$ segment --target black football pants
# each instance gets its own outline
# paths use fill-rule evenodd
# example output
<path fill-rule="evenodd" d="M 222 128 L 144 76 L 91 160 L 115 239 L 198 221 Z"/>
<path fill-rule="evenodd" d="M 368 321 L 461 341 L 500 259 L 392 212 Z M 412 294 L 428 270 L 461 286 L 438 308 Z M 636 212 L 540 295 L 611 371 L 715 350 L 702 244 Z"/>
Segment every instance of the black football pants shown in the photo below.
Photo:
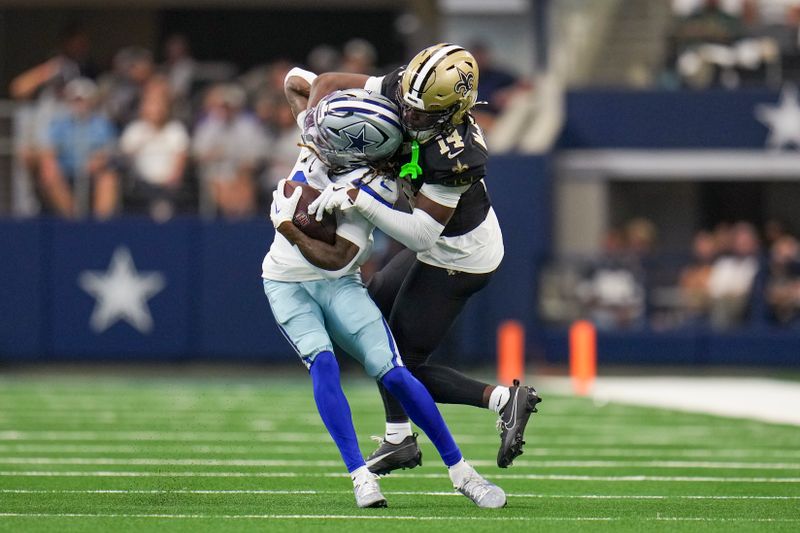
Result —
<path fill-rule="evenodd" d="M 375 274 L 368 284 L 369 293 L 387 319 L 391 330 L 395 337 L 402 360 L 412 374 L 423 383 L 437 403 L 461 404 L 485 407 L 483 393 L 488 384 L 471 379 L 452 368 L 426 363 L 430 356 L 440 343 L 472 294 L 476 293 L 488 284 L 491 274 L 473 274 L 451 271 L 425 264 L 416 260 L 415 253 L 406 249 L 397 254 L 384 268 Z M 379 384 L 388 422 L 406 422 L 408 418 L 399 402 Z"/>

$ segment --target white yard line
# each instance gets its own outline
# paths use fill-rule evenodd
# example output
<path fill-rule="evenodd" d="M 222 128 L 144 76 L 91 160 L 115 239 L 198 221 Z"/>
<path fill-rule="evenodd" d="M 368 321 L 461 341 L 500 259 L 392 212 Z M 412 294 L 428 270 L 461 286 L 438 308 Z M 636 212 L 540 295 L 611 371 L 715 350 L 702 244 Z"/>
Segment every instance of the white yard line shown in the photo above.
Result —
<path fill-rule="evenodd" d="M 268 455 L 295 455 L 303 457 L 307 456 L 307 451 L 296 446 L 274 445 L 264 442 L 254 443 L 248 446 L 218 445 L 208 445 L 188 443 L 179 443 L 167 446 L 154 441 L 142 441 L 135 444 L 104 445 L 86 444 L 0 444 L 0 453 L 54 453 L 111 454 L 173 453 L 222 454 L 247 454 L 262 453 Z M 800 459 L 800 449 L 711 449 L 690 447 L 686 449 L 654 448 L 605 448 L 595 449 L 558 447 L 560 448 L 525 448 L 525 456 L 545 457 L 549 456 L 568 457 L 639 457 L 720 458 Z M 332 459 L 338 457 L 333 446 L 328 452 L 323 451 L 322 455 L 329 455 Z M 520 464 L 518 459 L 515 465 Z"/>
<path fill-rule="evenodd" d="M 760 378 L 669 377 L 600 377 L 596 380 L 591 395 L 600 404 L 608 402 L 672 409 L 737 418 L 745 418 L 766 422 L 800 425 L 800 383 Z M 569 380 L 548 378 L 544 383 L 547 388 L 563 392 L 572 392 Z"/>
<path fill-rule="evenodd" d="M 291 514 L 229 515 L 197 514 L 139 514 L 85 513 L 0 513 L 0 517 L 29 518 L 115 518 L 192 519 L 253 520 L 292 520 L 296 519 L 313 520 L 361 520 L 384 521 L 390 520 L 437 521 L 458 521 L 507 522 L 573 522 L 596 521 L 619 521 L 634 520 L 629 517 L 601 517 L 519 516 L 515 517 L 503 516 L 441 516 L 375 515 L 339 515 Z M 701 517 L 656 516 L 641 518 L 637 520 L 656 521 L 674 521 L 744 523 L 758 522 L 779 523 L 789 523 L 800 522 L 800 518 Z"/>
<path fill-rule="evenodd" d="M 330 467 L 341 468 L 342 462 L 335 460 L 306 460 L 255 459 L 163 458 L 112 458 L 60 457 L 0 457 L 0 464 L 66 465 L 113 466 L 231 466 L 254 467 Z M 529 461 L 519 460 L 514 463 L 519 467 L 552 468 L 646 468 L 685 469 L 689 468 L 708 469 L 800 470 L 800 463 L 735 462 L 715 461 L 589 461 Z M 470 462 L 476 466 L 494 466 L 495 461 L 476 460 Z"/>
<path fill-rule="evenodd" d="M 263 442 L 298 443 L 321 442 L 330 443 L 332 439 L 325 433 L 315 433 L 255 431 L 250 432 L 238 431 L 217 431 L 207 432 L 163 430 L 153 431 L 110 430 L 52 430 L 48 431 L 0 429 L 0 441 L 151 441 L 174 442 L 211 442 L 215 441 L 259 443 Z M 618 446 L 625 444 L 634 445 L 687 445 L 687 439 L 715 437 L 719 439 L 728 439 L 736 436 L 733 430 L 726 434 L 721 435 L 710 429 L 702 435 L 697 432 L 682 433 L 678 430 L 667 427 L 662 431 L 639 432 L 631 429 L 629 434 L 556 436 L 548 439 L 549 445 Z M 492 428 L 486 430 L 486 435 L 462 434 L 454 434 L 455 440 L 462 444 L 477 444 L 498 445 L 499 439 Z M 364 437 L 360 440 L 368 443 L 368 438 Z"/>
<path fill-rule="evenodd" d="M 346 478 L 350 476 L 344 473 L 296 472 L 242 472 L 160 471 L 155 472 L 147 471 L 0 471 L 0 476 L 9 477 L 203 477 L 226 478 L 294 478 L 319 477 Z M 644 482 L 654 481 L 661 482 L 719 482 L 742 483 L 800 483 L 800 477 L 736 477 L 714 476 L 657 476 L 639 475 L 613 476 L 521 474 L 497 474 L 489 476 L 492 480 L 499 479 L 585 481 Z M 446 474 L 421 474 L 413 473 L 403 473 L 403 478 L 438 479 L 446 479 Z"/>
<path fill-rule="evenodd" d="M 0 494 L 95 494 L 99 495 L 156 494 L 217 495 L 315 495 L 352 494 L 351 490 L 200 490 L 178 489 L 174 490 L 98 489 L 69 490 L 47 489 L 0 489 Z M 559 494 L 518 493 L 507 493 L 508 497 L 517 498 L 558 499 L 636 500 L 772 500 L 779 501 L 800 500 L 800 496 L 707 495 L 641 495 Z M 429 491 L 381 491 L 386 495 L 432 496 L 440 497 L 461 497 L 460 493 L 455 492 Z"/>
<path fill-rule="evenodd" d="M 536 521 L 605 521 L 618 520 L 618 518 L 607 517 L 513 517 L 491 516 L 455 516 L 449 517 L 433 516 L 381 515 L 345 515 L 285 514 L 233 515 L 193 514 L 124 514 L 52 513 L 0 513 L 0 517 L 65 518 L 144 518 L 167 519 L 212 519 L 235 520 L 288 520 L 301 519 L 324 520 L 370 520 L 374 521 L 399 520 L 428 521 L 485 521 L 489 522 Z"/>

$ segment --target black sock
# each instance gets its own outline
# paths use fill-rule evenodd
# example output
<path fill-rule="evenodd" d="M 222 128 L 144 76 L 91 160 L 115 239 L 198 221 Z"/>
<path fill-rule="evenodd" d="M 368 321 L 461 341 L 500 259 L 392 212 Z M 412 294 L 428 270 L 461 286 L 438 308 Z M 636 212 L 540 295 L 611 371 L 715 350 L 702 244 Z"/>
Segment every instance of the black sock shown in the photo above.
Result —
<path fill-rule="evenodd" d="M 470 378 L 451 368 L 442 366 L 425 364 L 418 367 L 412 372 L 417 378 L 428 390 L 436 403 L 470 405 L 482 408 L 486 407 L 483 397 L 487 384 Z"/>
<path fill-rule="evenodd" d="M 472 379 L 451 368 L 442 366 L 424 364 L 415 368 L 412 373 L 428 390 L 436 403 L 469 405 L 482 408 L 487 408 L 484 398 L 484 391 L 489 384 Z M 398 400 L 393 397 L 379 382 L 378 386 L 384 405 L 387 422 L 394 423 L 408 422 L 409 418 Z"/>
<path fill-rule="evenodd" d="M 378 386 L 384 405 L 386 416 L 386 422 L 393 423 L 400 423 L 409 422 L 408 416 L 399 401 L 390 394 L 382 384 L 383 383 L 377 382 Z"/>

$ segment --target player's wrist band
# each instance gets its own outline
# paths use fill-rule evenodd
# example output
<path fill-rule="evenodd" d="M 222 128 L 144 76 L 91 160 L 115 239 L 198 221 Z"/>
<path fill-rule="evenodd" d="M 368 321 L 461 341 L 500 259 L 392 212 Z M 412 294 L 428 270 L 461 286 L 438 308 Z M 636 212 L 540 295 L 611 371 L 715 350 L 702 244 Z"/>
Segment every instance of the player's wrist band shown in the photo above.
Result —
<path fill-rule="evenodd" d="M 313 72 L 297 67 L 293 67 L 286 75 L 284 81 L 284 87 L 287 83 L 289 78 L 293 76 L 299 77 L 305 80 L 310 84 L 316 79 L 317 75 Z"/>

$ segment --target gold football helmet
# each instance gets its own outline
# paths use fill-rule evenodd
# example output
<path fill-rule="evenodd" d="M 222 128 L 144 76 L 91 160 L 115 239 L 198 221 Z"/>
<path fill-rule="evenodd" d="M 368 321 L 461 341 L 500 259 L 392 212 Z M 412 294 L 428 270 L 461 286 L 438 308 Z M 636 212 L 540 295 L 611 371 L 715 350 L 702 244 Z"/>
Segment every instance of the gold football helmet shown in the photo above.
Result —
<path fill-rule="evenodd" d="M 421 142 L 425 142 L 440 133 L 450 131 L 455 125 L 463 122 L 468 112 L 476 103 L 479 71 L 476 60 L 470 53 L 460 46 L 446 43 L 441 43 L 422 50 L 410 62 L 403 73 L 398 89 L 398 99 L 400 103 L 402 123 L 411 137 Z"/>

